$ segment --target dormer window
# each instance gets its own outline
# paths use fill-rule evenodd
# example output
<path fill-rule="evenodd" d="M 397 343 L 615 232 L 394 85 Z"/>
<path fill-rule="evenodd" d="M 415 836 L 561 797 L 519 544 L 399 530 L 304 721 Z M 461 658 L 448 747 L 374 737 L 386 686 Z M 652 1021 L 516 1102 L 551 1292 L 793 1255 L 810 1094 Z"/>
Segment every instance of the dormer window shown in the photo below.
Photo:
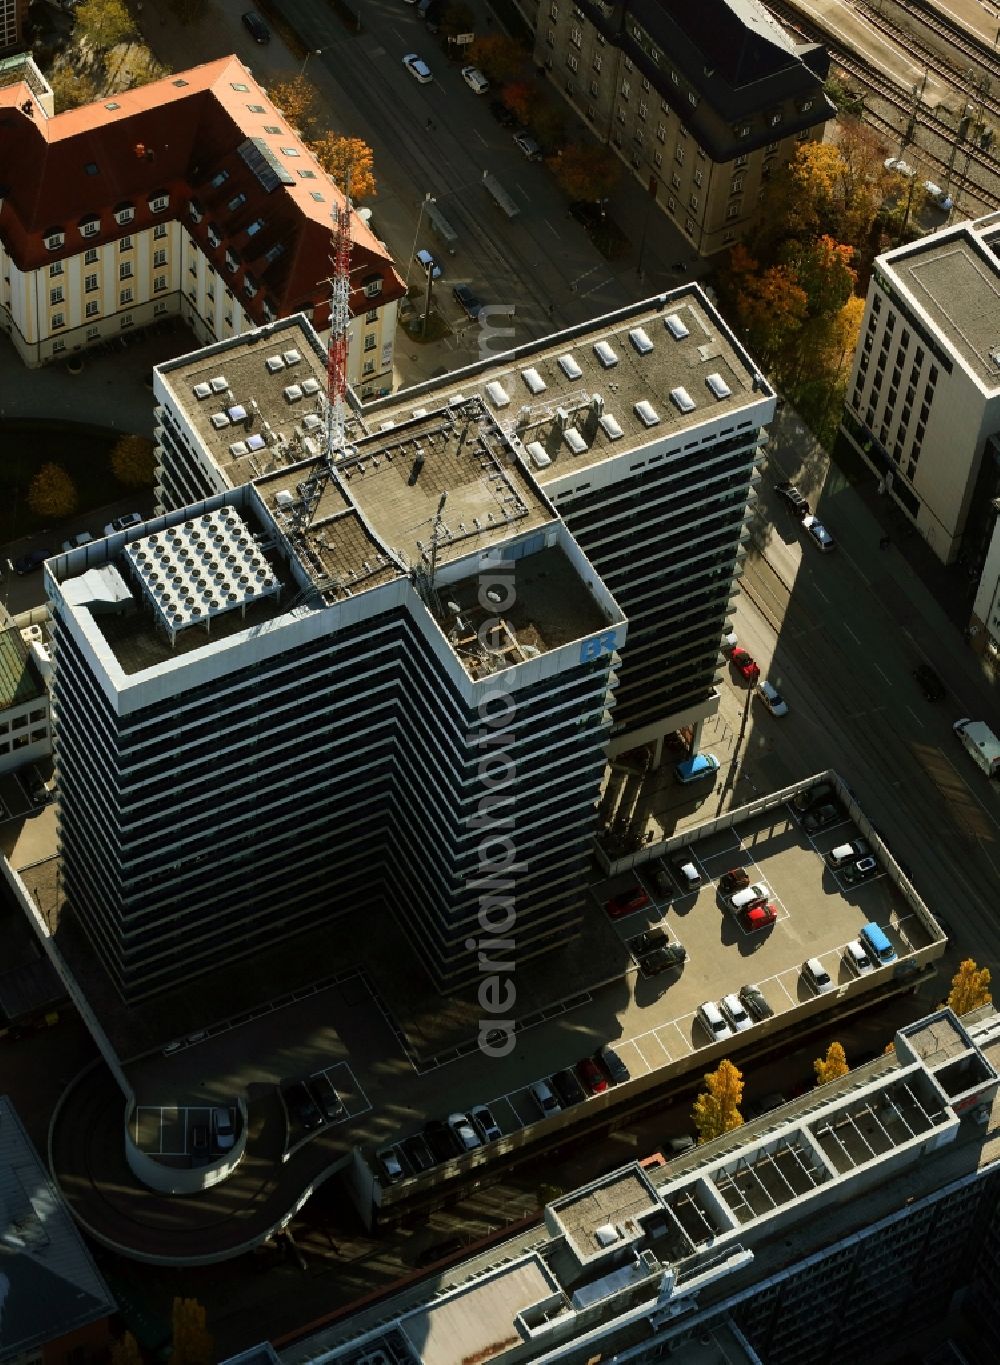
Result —
<path fill-rule="evenodd" d="M 236 256 L 231 249 L 227 249 L 225 255 L 225 264 L 227 269 L 232 273 L 238 269 L 239 263 Z"/>
<path fill-rule="evenodd" d="M 258 291 L 258 286 L 251 276 L 247 275 L 244 280 L 244 290 L 248 298 L 254 298 Z"/>
<path fill-rule="evenodd" d="M 230 200 L 227 206 L 230 212 L 235 211 L 246 203 L 246 194 L 240 191 L 234 198 Z"/>
<path fill-rule="evenodd" d="M 771 114 L 769 118 L 769 122 L 772 127 L 777 126 L 781 123 L 783 115 L 780 111 L 778 111 Z"/>
<path fill-rule="evenodd" d="M 211 188 L 219 188 L 229 177 L 229 171 L 224 169 L 220 171 L 214 176 L 210 182 Z"/>
<path fill-rule="evenodd" d="M 60 249 L 64 244 L 64 233 L 62 229 L 51 228 L 43 235 L 43 240 L 46 247 L 51 251 Z"/>
<path fill-rule="evenodd" d="M 246 229 L 247 235 L 251 237 L 255 235 L 262 230 L 265 225 L 264 219 L 259 217 L 252 222 Z"/>
<path fill-rule="evenodd" d="M 207 225 L 207 235 L 208 241 L 211 247 L 216 248 L 221 244 L 221 236 L 214 222 Z"/>
<path fill-rule="evenodd" d="M 79 222 L 79 230 L 82 236 L 86 238 L 90 238 L 98 234 L 100 230 L 100 220 L 98 216 L 92 214 L 85 217 Z"/>
<path fill-rule="evenodd" d="M 382 276 L 375 275 L 367 278 L 363 283 L 363 292 L 368 297 L 374 297 L 381 293 L 383 285 Z"/>
<path fill-rule="evenodd" d="M 158 192 L 150 198 L 149 203 L 150 211 L 158 213 L 163 211 L 168 207 L 169 201 L 169 196 L 163 192 Z"/>
<path fill-rule="evenodd" d="M 114 211 L 114 216 L 118 225 L 126 225 L 134 219 L 135 213 L 134 205 L 122 203 Z"/>
<path fill-rule="evenodd" d="M 193 199 L 188 202 L 188 213 L 193 222 L 200 223 L 203 217 L 203 211 L 197 200 Z"/>

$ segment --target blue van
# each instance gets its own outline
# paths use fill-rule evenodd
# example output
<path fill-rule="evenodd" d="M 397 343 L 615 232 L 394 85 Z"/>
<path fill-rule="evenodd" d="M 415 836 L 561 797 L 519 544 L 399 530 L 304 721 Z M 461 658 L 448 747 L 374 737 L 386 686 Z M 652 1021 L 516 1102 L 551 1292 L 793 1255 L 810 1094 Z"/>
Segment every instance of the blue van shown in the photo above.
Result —
<path fill-rule="evenodd" d="M 884 932 L 876 922 L 869 922 L 862 928 L 860 936 L 861 943 L 878 966 L 888 965 L 897 960 L 897 955 L 895 950 Z"/>
<path fill-rule="evenodd" d="M 698 754 L 675 765 L 674 772 L 676 781 L 683 784 L 714 776 L 720 766 L 718 758 L 712 754 Z"/>

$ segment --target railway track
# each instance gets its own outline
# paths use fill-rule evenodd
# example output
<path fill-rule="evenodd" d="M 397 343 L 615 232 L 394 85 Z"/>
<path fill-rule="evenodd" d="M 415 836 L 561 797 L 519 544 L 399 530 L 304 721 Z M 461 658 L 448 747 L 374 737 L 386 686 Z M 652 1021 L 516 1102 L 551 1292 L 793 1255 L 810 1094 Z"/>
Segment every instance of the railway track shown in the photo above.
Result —
<path fill-rule="evenodd" d="M 953 20 L 931 0 L 908 0 L 909 9 L 920 16 L 920 23 L 943 38 L 954 48 L 976 62 L 996 78 L 1000 79 L 1000 60 L 995 49 L 991 49 L 986 42 Z M 864 0 L 864 8 L 871 9 L 868 0 Z"/>
<path fill-rule="evenodd" d="M 740 582 L 742 592 L 748 597 L 774 632 L 780 632 L 786 615 L 791 592 L 770 562 L 761 554 L 751 554 L 746 558 Z"/>

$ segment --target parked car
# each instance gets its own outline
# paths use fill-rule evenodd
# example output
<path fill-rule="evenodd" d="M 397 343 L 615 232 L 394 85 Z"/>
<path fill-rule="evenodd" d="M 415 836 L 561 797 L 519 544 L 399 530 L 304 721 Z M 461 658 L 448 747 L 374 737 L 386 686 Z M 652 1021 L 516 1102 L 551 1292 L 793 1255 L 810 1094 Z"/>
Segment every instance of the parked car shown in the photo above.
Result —
<path fill-rule="evenodd" d="M 632 955 L 637 958 L 667 944 L 669 940 L 666 930 L 659 926 L 655 926 L 627 940 L 626 946 Z"/>
<path fill-rule="evenodd" d="M 753 905 L 745 911 L 743 917 L 744 925 L 749 932 L 755 932 L 773 925 L 777 918 L 777 907 L 772 903 Z"/>
<path fill-rule="evenodd" d="M 23 576 L 41 568 L 45 561 L 53 556 L 54 551 L 45 547 L 40 547 L 28 552 L 14 561 L 13 566 L 16 574 Z"/>
<path fill-rule="evenodd" d="M 929 201 L 943 212 L 950 212 L 953 207 L 953 200 L 941 187 L 931 180 L 924 180 L 921 185 Z"/>
<path fill-rule="evenodd" d="M 616 919 L 624 917 L 646 907 L 650 904 L 650 899 L 646 891 L 640 886 L 635 886 L 611 897 L 606 903 L 606 912 L 610 919 Z"/>
<path fill-rule="evenodd" d="M 93 536 L 87 531 L 83 531 L 68 539 L 62 543 L 62 551 L 67 553 L 93 541 Z"/>
<path fill-rule="evenodd" d="M 906 178 L 912 178 L 915 174 L 914 169 L 901 158 L 890 156 L 884 160 L 884 168 Z"/>
<path fill-rule="evenodd" d="M 270 30 L 260 15 L 253 11 L 249 11 L 242 14 L 242 22 L 254 41 L 262 45 L 269 43 L 270 39 Z"/>
<path fill-rule="evenodd" d="M 756 662 L 748 652 L 742 646 L 738 646 L 730 653 L 729 660 L 744 679 L 752 684 L 758 681 L 760 674 L 760 669 Z"/>
<path fill-rule="evenodd" d="M 638 966 L 640 974 L 648 979 L 677 968 L 683 967 L 686 961 L 687 953 L 683 945 L 675 943 L 655 948 L 638 958 Z"/>
<path fill-rule="evenodd" d="M 429 83 L 433 79 L 431 71 L 425 62 L 416 54 L 411 53 L 404 56 L 402 60 L 405 69 L 420 83 Z"/>
<path fill-rule="evenodd" d="M 682 784 L 687 784 L 703 779 L 714 777 L 720 766 L 720 761 L 713 753 L 696 755 L 675 765 L 674 770 L 675 780 Z"/>
<path fill-rule="evenodd" d="M 143 517 L 137 512 L 130 512 L 112 521 L 104 526 L 104 536 L 126 531 L 143 523 Z"/>
<path fill-rule="evenodd" d="M 792 800 L 793 809 L 800 814 L 804 814 L 813 808 L 828 800 L 836 794 L 833 784 L 828 782 L 820 782 L 815 786 L 798 792 Z"/>
<path fill-rule="evenodd" d="M 925 698 L 930 702 L 935 703 L 944 699 L 947 694 L 945 686 L 934 670 L 927 663 L 918 663 L 912 671 L 912 676 L 917 682 Z"/>
<path fill-rule="evenodd" d="M 820 521 L 813 514 L 802 517 L 802 524 L 813 542 L 820 550 L 825 552 L 832 551 L 836 545 L 834 538 Z"/>
<path fill-rule="evenodd" d="M 489 109 L 491 114 L 502 127 L 511 128 L 517 125 L 517 117 L 500 99 L 494 99 L 489 102 Z"/>
<path fill-rule="evenodd" d="M 422 1173 L 432 1169 L 435 1164 L 435 1158 L 427 1143 L 421 1135 L 412 1135 L 400 1144 L 401 1149 L 409 1164 L 415 1173 Z"/>
<path fill-rule="evenodd" d="M 789 707 L 775 687 L 768 680 L 761 680 L 755 690 L 755 694 L 773 716 L 780 717 L 787 715 Z"/>
<path fill-rule="evenodd" d="M 514 143 L 526 158 L 532 161 L 540 161 L 542 157 L 542 150 L 538 142 L 525 131 L 520 131 L 514 134 Z"/>
<path fill-rule="evenodd" d="M 436 1161 L 446 1161 L 461 1153 L 463 1149 L 457 1137 L 447 1123 L 442 1120 L 430 1120 L 424 1127 L 423 1136 Z"/>
<path fill-rule="evenodd" d="M 733 1029 L 727 1021 L 716 1003 L 708 1000 L 698 1006 L 696 1012 L 696 1017 L 713 1042 L 733 1037 Z"/>
<path fill-rule="evenodd" d="M 558 1098 L 563 1108 L 569 1108 L 584 1101 L 586 1097 L 586 1093 L 573 1071 L 569 1069 L 563 1069 L 552 1075 L 550 1079 L 550 1086 Z"/>
<path fill-rule="evenodd" d="M 852 940 L 845 947 L 843 951 L 843 960 L 853 974 L 860 977 L 869 974 L 875 970 L 874 964 L 858 940 Z"/>
<path fill-rule="evenodd" d="M 490 1109 L 484 1105 L 479 1105 L 470 1110 L 469 1117 L 484 1143 L 496 1141 L 502 1137 L 502 1131 L 496 1121 Z"/>
<path fill-rule="evenodd" d="M 728 870 L 719 879 L 719 889 L 721 893 L 728 894 L 747 887 L 750 883 L 750 877 L 746 868 L 741 867 Z"/>
<path fill-rule="evenodd" d="M 691 1150 L 697 1145 L 695 1139 L 689 1135 L 683 1135 L 675 1137 L 667 1138 L 663 1144 L 665 1151 L 672 1155 L 679 1155 Z"/>
<path fill-rule="evenodd" d="M 654 861 L 649 868 L 649 874 L 658 893 L 663 896 L 669 896 L 673 889 L 671 880 L 662 862 Z"/>
<path fill-rule="evenodd" d="M 209 1157 L 209 1126 L 204 1123 L 196 1123 L 191 1125 L 189 1130 L 190 1140 L 190 1154 L 193 1159 L 204 1160 Z"/>
<path fill-rule="evenodd" d="M 428 249 L 419 249 L 415 257 L 426 275 L 430 274 L 435 281 L 443 276 L 443 267 L 434 255 Z"/>
<path fill-rule="evenodd" d="M 290 1117 L 307 1130 L 321 1127 L 322 1117 L 304 1082 L 300 1081 L 290 1081 L 283 1086 L 281 1092 Z"/>
<path fill-rule="evenodd" d="M 870 879 L 878 873 L 878 863 L 874 857 L 870 856 L 861 859 L 843 869 L 840 874 L 840 879 L 843 886 L 848 887 Z"/>
<path fill-rule="evenodd" d="M 461 73 L 462 78 L 472 91 L 478 95 L 486 94 L 490 87 L 490 83 L 483 73 L 475 66 L 470 65 L 462 68 Z"/>
<path fill-rule="evenodd" d="M 730 658 L 732 653 L 738 647 L 738 638 L 735 631 L 730 631 L 722 638 L 721 645 L 721 651 L 726 659 Z"/>
<path fill-rule="evenodd" d="M 775 492 L 786 504 L 791 512 L 800 519 L 810 513 L 810 507 L 808 501 L 802 494 L 795 484 L 790 481 L 784 481 L 775 484 Z"/>
<path fill-rule="evenodd" d="M 839 807 L 831 803 L 825 803 L 811 809 L 803 816 L 802 823 L 803 829 L 809 833 L 814 833 L 840 821 L 844 817 Z"/>
<path fill-rule="evenodd" d="M 310 1078 L 310 1088 L 327 1122 L 338 1122 L 347 1117 L 347 1111 L 337 1091 L 325 1073 L 319 1073 Z"/>
<path fill-rule="evenodd" d="M 220 1152 L 229 1151 L 235 1144 L 235 1131 L 231 1113 L 228 1108 L 220 1106 L 212 1109 L 211 1117 L 212 1135 L 216 1150 Z"/>
<path fill-rule="evenodd" d="M 536 1081 L 530 1085 L 529 1092 L 543 1118 L 548 1117 L 561 1112 L 562 1106 L 547 1081 Z"/>
<path fill-rule="evenodd" d="M 595 1060 L 589 1056 L 581 1059 L 576 1065 L 576 1074 L 581 1083 L 590 1094 L 599 1094 L 607 1091 L 609 1083 L 607 1078 Z"/>
<path fill-rule="evenodd" d="M 689 891 L 697 889 L 702 883 L 703 879 L 693 854 L 690 849 L 685 849 L 671 858 L 671 866 L 674 876 L 682 890 Z"/>
<path fill-rule="evenodd" d="M 751 884 L 728 895 L 725 899 L 726 904 L 730 911 L 736 913 L 769 902 L 772 892 L 766 883 L 760 882 Z"/>
<path fill-rule="evenodd" d="M 871 854 L 871 847 L 867 840 L 859 837 L 859 838 L 835 847 L 826 854 L 825 861 L 831 869 L 836 870 Z"/>
<path fill-rule="evenodd" d="M 467 285 L 459 284 L 453 287 L 452 293 L 455 300 L 461 307 L 470 320 L 474 320 L 478 318 L 482 308 L 482 304 Z"/>
<path fill-rule="evenodd" d="M 801 971 L 803 979 L 819 995 L 834 991 L 834 983 L 829 974 L 823 966 L 819 958 L 813 957 L 803 963 Z"/>
<path fill-rule="evenodd" d="M 722 1013 L 734 1032 L 738 1033 L 749 1030 L 752 1026 L 753 1022 L 738 995 L 731 993 L 721 997 L 720 1006 Z"/>
<path fill-rule="evenodd" d="M 471 1151 L 481 1146 L 481 1140 L 468 1116 L 461 1113 L 452 1113 L 446 1122 L 460 1145 L 462 1151 Z"/>
<path fill-rule="evenodd" d="M 738 994 L 739 999 L 753 1019 L 762 1021 L 773 1017 L 774 1011 L 767 1000 L 760 988 L 752 984 L 746 984 L 740 987 Z"/>
<path fill-rule="evenodd" d="M 403 1178 L 405 1173 L 398 1155 L 392 1147 L 376 1152 L 376 1158 L 379 1176 L 389 1183 L 394 1183 Z"/>
<path fill-rule="evenodd" d="M 613 1047 L 609 1044 L 602 1048 L 595 1058 L 603 1067 L 613 1085 L 627 1082 L 630 1078 L 630 1073 L 628 1067 Z"/>

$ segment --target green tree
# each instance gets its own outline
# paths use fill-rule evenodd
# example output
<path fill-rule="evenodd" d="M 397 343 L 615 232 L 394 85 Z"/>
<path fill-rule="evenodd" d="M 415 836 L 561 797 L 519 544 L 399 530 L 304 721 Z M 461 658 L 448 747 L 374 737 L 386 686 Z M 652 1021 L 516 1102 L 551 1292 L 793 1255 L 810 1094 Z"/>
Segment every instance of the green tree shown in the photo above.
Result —
<path fill-rule="evenodd" d="M 813 1064 L 817 1079 L 817 1085 L 822 1085 L 834 1080 L 848 1073 L 849 1068 L 843 1046 L 836 1040 L 830 1043 L 825 1057 L 816 1059 Z"/>
<path fill-rule="evenodd" d="M 173 1327 L 171 1365 L 213 1365 L 215 1358 L 213 1339 L 207 1330 L 205 1308 L 196 1300 L 177 1297 L 173 1299 L 172 1320 Z"/>
<path fill-rule="evenodd" d="M 120 437 L 111 451 L 110 460 L 113 473 L 120 483 L 128 487 L 152 486 L 155 470 L 155 464 L 153 443 L 145 437 L 133 434 L 128 434 Z"/>
<path fill-rule="evenodd" d="M 723 1059 L 716 1070 L 705 1075 L 706 1090 L 697 1096 L 693 1109 L 693 1119 L 702 1143 L 742 1125 L 743 1119 L 739 1111 L 744 1085 L 742 1073 L 730 1060 Z"/>
<path fill-rule="evenodd" d="M 113 1345 L 111 1353 L 111 1365 L 142 1365 L 142 1355 L 139 1349 L 136 1339 L 131 1332 L 127 1332 Z"/>
<path fill-rule="evenodd" d="M 961 962 L 952 982 L 946 1003 L 960 1016 L 991 1002 L 992 998 L 990 990 L 991 974 L 988 968 L 979 969 L 975 961 L 970 958 Z"/>
<path fill-rule="evenodd" d="M 620 161 L 605 148 L 595 145 L 570 144 L 547 162 L 562 191 L 572 200 L 595 202 L 605 198 L 609 195 L 617 182 L 620 174 Z"/>
<path fill-rule="evenodd" d="M 361 138 L 347 137 L 328 131 L 319 138 L 308 142 L 309 148 L 343 194 L 346 188 L 348 169 L 350 173 L 350 190 L 352 202 L 374 196 L 378 192 L 373 171 L 373 151 Z"/>
<path fill-rule="evenodd" d="M 504 85 L 518 78 L 526 63 L 525 53 L 515 41 L 504 35 L 490 34 L 476 39 L 468 48 L 469 61 L 481 69 L 494 84 Z"/>
<path fill-rule="evenodd" d="M 54 98 L 55 112 L 59 113 L 81 107 L 95 101 L 98 96 L 98 88 L 93 79 L 86 73 L 77 73 L 67 66 L 60 66 L 49 78 Z"/>
<path fill-rule="evenodd" d="M 135 23 L 123 0 L 84 0 L 74 11 L 75 33 L 101 51 L 112 48 L 136 32 Z"/>
<path fill-rule="evenodd" d="M 130 88 L 138 88 L 154 81 L 159 80 L 170 74 L 173 68 L 156 60 L 150 50 L 144 46 L 140 46 L 137 51 L 133 53 L 131 64 L 132 75 Z"/>
<path fill-rule="evenodd" d="M 77 504 L 77 492 L 72 479 L 63 466 L 47 461 L 35 474 L 29 486 L 27 497 L 29 507 L 38 517 L 60 519 L 70 516 L 75 511 Z"/>

